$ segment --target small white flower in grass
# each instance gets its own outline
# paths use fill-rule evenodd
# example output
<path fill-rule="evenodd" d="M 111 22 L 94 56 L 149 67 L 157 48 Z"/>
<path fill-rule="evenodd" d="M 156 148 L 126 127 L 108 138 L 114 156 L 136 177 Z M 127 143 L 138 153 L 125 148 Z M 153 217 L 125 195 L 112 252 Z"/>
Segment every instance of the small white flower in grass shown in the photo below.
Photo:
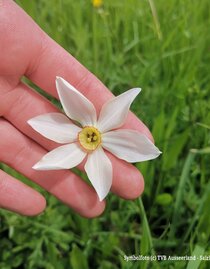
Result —
<path fill-rule="evenodd" d="M 133 130 L 123 129 L 116 129 L 123 125 L 125 121 L 131 104 L 140 91 L 139 87 L 132 89 L 118 96 L 113 98 L 104 104 L 97 119 L 96 111 L 94 105 L 76 89 L 61 77 L 56 77 L 56 86 L 61 103 L 65 112 L 68 117 L 61 113 L 50 113 L 38 116 L 29 120 L 28 122 L 30 126 L 45 137 L 58 143 L 64 144 L 48 153 L 37 163 L 32 168 L 39 170 L 46 170 L 69 169 L 74 167 L 81 163 L 87 155 L 87 160 L 85 166 L 85 170 L 90 180 L 98 195 L 100 200 L 104 199 L 110 190 L 112 182 L 112 165 L 103 148 L 119 158 L 131 163 L 149 160 L 158 157 L 160 153 L 159 149 L 143 134 Z M 71 119 L 80 123 L 81 127 L 71 122 Z"/>

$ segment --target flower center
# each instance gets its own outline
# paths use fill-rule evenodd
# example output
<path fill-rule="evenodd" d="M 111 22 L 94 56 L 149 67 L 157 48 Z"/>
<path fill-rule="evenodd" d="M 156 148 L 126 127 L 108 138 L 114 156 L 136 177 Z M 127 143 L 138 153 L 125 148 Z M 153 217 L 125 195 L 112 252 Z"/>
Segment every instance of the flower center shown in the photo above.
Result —
<path fill-rule="evenodd" d="M 80 144 L 84 149 L 88 151 L 92 151 L 94 150 L 100 145 L 101 141 L 101 133 L 94 127 L 86 126 L 80 131 L 78 135 L 78 139 Z"/>

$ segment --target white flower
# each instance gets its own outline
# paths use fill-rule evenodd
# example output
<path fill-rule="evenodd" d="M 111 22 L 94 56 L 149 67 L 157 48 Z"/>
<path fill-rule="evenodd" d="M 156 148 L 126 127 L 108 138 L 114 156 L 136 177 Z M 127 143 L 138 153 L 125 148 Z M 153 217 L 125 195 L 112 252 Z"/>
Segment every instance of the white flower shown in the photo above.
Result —
<path fill-rule="evenodd" d="M 76 89 L 61 77 L 56 77 L 56 86 L 60 100 L 67 117 L 63 114 L 59 113 L 50 113 L 38 116 L 29 120 L 28 122 L 30 126 L 45 137 L 58 143 L 65 144 L 47 153 L 40 161 L 33 166 L 34 169 L 41 170 L 46 170 L 69 169 L 78 165 L 87 157 L 85 166 L 85 170 L 89 178 L 99 197 L 100 201 L 103 200 L 110 190 L 112 182 L 112 165 L 103 148 L 119 158 L 131 163 L 153 159 L 159 156 L 160 152 L 158 149 L 145 135 L 134 130 L 122 129 L 115 130 L 124 124 L 131 104 L 140 91 L 139 87 L 132 89 L 118 96 L 113 98 L 104 104 L 97 119 L 96 111 L 94 105 Z M 81 124 L 80 126 L 73 123 L 70 119 Z"/>

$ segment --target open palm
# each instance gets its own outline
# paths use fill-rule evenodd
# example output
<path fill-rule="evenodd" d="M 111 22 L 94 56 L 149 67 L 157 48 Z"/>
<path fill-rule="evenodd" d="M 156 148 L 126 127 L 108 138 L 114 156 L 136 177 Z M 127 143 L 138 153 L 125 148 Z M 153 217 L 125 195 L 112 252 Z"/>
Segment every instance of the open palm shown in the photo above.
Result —
<path fill-rule="evenodd" d="M 112 95 L 106 87 L 92 74 L 67 52 L 42 31 L 28 15 L 11 0 L 1 1 L 0 16 L 0 130 L 1 135 L 0 144 L 0 161 L 8 165 L 23 174 L 55 196 L 80 214 L 87 217 L 93 217 L 102 213 L 105 206 L 105 201 L 100 202 L 93 188 L 72 172 L 68 170 L 52 171 L 36 171 L 31 168 L 45 153 L 59 145 L 43 137 L 36 132 L 27 124 L 28 120 L 38 115 L 58 111 L 56 107 L 43 97 L 21 82 L 21 77 L 25 76 L 41 88 L 54 97 L 58 98 L 55 86 L 55 76 L 61 76 L 67 80 L 84 94 L 95 106 L 98 112 L 105 101 L 109 99 Z M 0 170 L 0 207 L 26 215 L 35 215 L 43 211 L 46 203 L 44 197 L 36 191 L 11 176 Z M 134 166 L 116 158 L 112 155 L 108 154 L 113 166 L 113 179 L 112 192 L 126 199 L 132 199 L 137 197 L 142 193 L 144 184 L 142 176 Z M 138 130 L 145 134 L 151 139 L 151 135 L 146 126 L 131 113 L 130 113 L 124 127 Z M 81 164 L 80 169 L 84 169 Z M 95 93 L 97 90 L 97 98 Z"/>

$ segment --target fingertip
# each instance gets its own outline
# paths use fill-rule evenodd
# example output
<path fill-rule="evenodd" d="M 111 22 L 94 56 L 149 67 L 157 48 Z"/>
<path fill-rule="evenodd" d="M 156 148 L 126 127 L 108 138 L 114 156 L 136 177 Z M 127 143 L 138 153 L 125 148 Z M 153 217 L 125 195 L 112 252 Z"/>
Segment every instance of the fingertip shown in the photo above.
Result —
<path fill-rule="evenodd" d="M 112 160 L 114 163 L 114 171 L 113 169 L 114 175 L 113 180 L 112 191 L 116 194 L 122 198 L 129 200 L 131 200 L 135 199 L 141 195 L 144 189 L 144 180 L 142 175 L 138 169 L 134 166 L 133 165 L 121 160 L 117 160 L 113 157 L 112 156 Z"/>
<path fill-rule="evenodd" d="M 103 214 L 103 213 L 105 209 L 106 204 L 105 200 L 101 201 L 99 201 L 99 198 L 95 205 L 94 207 L 93 207 L 89 210 L 81 213 L 82 216 L 88 218 L 93 218 L 98 217 Z"/>
<path fill-rule="evenodd" d="M 21 214 L 26 216 L 30 216 L 31 217 L 36 216 L 40 214 L 45 210 L 46 206 L 46 200 L 40 193 L 36 193 L 31 201 L 25 205 L 21 211 L 22 211 Z"/>
<path fill-rule="evenodd" d="M 128 191 L 124 192 L 123 198 L 129 200 L 133 200 L 137 198 L 143 193 L 144 189 L 144 179 L 142 175 L 139 170 L 135 167 L 132 168 L 134 169 L 130 169 L 130 173 L 129 174 L 125 176 L 125 181 L 127 181 L 127 190 Z"/>
<path fill-rule="evenodd" d="M 46 205 L 46 201 L 44 197 L 38 192 L 30 187 L 26 185 L 22 182 L 5 173 L 4 171 L 0 170 L 0 207 L 10 211 L 15 212 L 21 215 L 30 216 L 34 216 L 39 214 L 45 209 Z"/>
<path fill-rule="evenodd" d="M 134 166 L 133 172 L 133 176 L 132 174 L 133 179 L 132 194 L 133 195 L 128 196 L 127 200 L 128 199 L 132 199 L 132 200 L 137 198 L 142 195 L 142 194 L 144 190 L 144 180 L 143 176 L 139 170 L 135 167 Z"/>

